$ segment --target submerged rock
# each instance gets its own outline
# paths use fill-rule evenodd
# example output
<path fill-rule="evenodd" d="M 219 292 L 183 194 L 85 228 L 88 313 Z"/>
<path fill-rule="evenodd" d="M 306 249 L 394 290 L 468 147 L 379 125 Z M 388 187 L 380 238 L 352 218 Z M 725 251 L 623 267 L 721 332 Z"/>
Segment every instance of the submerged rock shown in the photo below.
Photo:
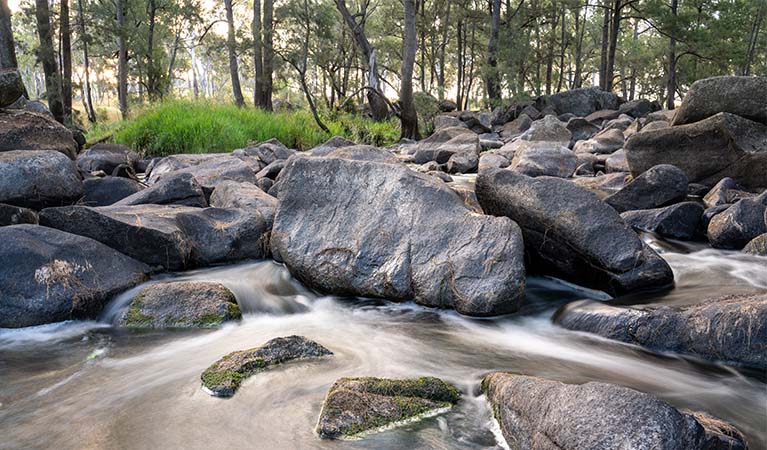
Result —
<path fill-rule="evenodd" d="M 336 381 L 325 398 L 317 427 L 317 433 L 323 438 L 352 438 L 411 420 L 432 416 L 447 410 L 459 401 L 461 395 L 455 387 L 437 378 L 429 377 L 402 379 L 366 378 L 342 378 Z"/>
<path fill-rule="evenodd" d="M 35 209 L 40 209 L 51 206 L 60 206 L 76 202 L 83 195 L 83 187 L 82 180 L 74 162 L 58 151 L 35 151 L 15 150 L 0 152 L 0 202 Z"/>
<path fill-rule="evenodd" d="M 304 337 L 292 335 L 294 336 L 274 338 L 260 347 L 229 353 L 207 368 L 201 376 L 203 390 L 211 395 L 219 397 L 229 397 L 233 395 L 245 379 L 269 367 L 294 360 L 313 359 L 333 355 L 331 351 L 319 344 Z"/>
<path fill-rule="evenodd" d="M 571 303 L 556 317 L 556 322 L 565 328 L 597 334 L 603 337 L 642 346 L 656 351 L 671 352 L 696 356 L 704 359 L 763 370 L 767 369 L 767 294 L 756 294 L 750 295 L 734 294 L 675 309 L 664 306 L 650 306 L 639 308 L 615 307 L 587 301 Z"/>
<path fill-rule="evenodd" d="M 639 230 L 652 232 L 664 237 L 685 240 L 692 240 L 698 235 L 704 210 L 703 205 L 696 202 L 683 202 L 670 206 L 661 208 L 631 211 L 624 212 L 620 215 L 629 225 Z"/>
<path fill-rule="evenodd" d="M 731 426 L 727 427 L 733 436 L 722 433 L 723 427 L 729 425 L 705 415 L 683 412 L 651 395 L 621 386 L 598 382 L 591 382 L 579 385 L 569 384 L 533 377 L 498 372 L 487 375 L 482 382 L 482 387 L 492 408 L 508 446 L 513 449 L 582 450 L 608 449 L 655 450 L 745 450 L 747 446 L 744 437 Z"/>
<path fill-rule="evenodd" d="M 711 187 L 725 177 L 730 177 L 746 188 L 767 188 L 767 126 L 729 113 L 721 113 L 692 124 L 670 127 L 637 133 L 628 140 L 625 147 L 628 161 L 632 174 L 636 177 L 657 164 L 671 164 L 681 169 L 687 175 L 689 182 L 705 184 Z"/>
<path fill-rule="evenodd" d="M 516 310 L 524 292 L 523 242 L 519 229 L 511 220 L 475 214 L 466 208 L 461 198 L 441 181 L 399 165 L 328 158 L 296 158 L 290 162 L 280 177 L 279 204 L 271 236 L 271 249 L 276 260 L 283 261 L 294 276 L 312 288 L 331 294 L 376 297 L 398 301 L 413 300 L 425 306 L 454 308 L 462 314 L 485 316 L 507 313 Z"/>
<path fill-rule="evenodd" d="M 637 177 L 617 192 L 604 199 L 605 202 L 620 212 L 632 210 L 650 209 L 665 206 L 685 199 L 688 191 L 688 180 L 683 171 L 673 166 L 664 164 L 653 167 Z"/>
<path fill-rule="evenodd" d="M 489 214 L 508 217 L 517 222 L 522 229 L 526 254 L 531 263 L 528 267 L 564 278 L 575 283 L 602 290 L 614 295 L 636 290 L 669 286 L 673 281 L 673 273 L 665 261 L 639 239 L 637 235 L 610 206 L 599 200 L 595 194 L 564 179 L 549 177 L 532 178 L 507 170 L 490 169 L 479 174 L 476 185 L 477 197 L 484 211 Z"/>
<path fill-rule="evenodd" d="M 688 124 L 702 120 L 721 112 L 731 113 L 748 119 L 767 124 L 767 78 L 763 77 L 741 76 L 721 76 L 699 80 L 691 85 L 674 117 L 673 125 Z"/>
<path fill-rule="evenodd" d="M 206 282 L 181 281 L 153 284 L 142 289 L 132 301 L 118 323 L 121 326 L 131 328 L 199 328 L 216 327 L 227 321 L 241 319 L 241 313 L 233 293 L 220 283 Z"/>
<path fill-rule="evenodd" d="M 0 280 L 0 328 L 16 328 L 74 319 L 95 318 L 111 297 L 145 280 L 149 267 L 94 240 L 42 226 L 24 224 L 0 227 Z"/>
<path fill-rule="evenodd" d="M 45 150 L 58 152 L 73 160 L 77 154 L 78 146 L 71 131 L 47 115 L 21 110 L 8 109 L 0 111 L 0 152 L 19 150 Z"/>

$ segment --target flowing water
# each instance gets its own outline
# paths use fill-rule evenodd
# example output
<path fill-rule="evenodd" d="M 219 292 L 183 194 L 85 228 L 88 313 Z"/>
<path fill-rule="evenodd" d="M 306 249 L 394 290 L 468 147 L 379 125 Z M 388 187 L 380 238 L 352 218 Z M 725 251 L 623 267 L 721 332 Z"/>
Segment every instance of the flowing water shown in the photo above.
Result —
<path fill-rule="evenodd" d="M 317 296 L 294 281 L 283 267 L 271 262 L 252 262 L 156 278 L 152 283 L 170 278 L 219 281 L 234 291 L 245 315 L 242 321 L 217 330 L 145 332 L 119 330 L 109 326 L 139 288 L 121 295 L 109 305 L 100 321 L 62 323 L 17 330 L 0 330 L 0 449 L 467 449 L 500 448 L 489 409 L 478 391 L 479 380 L 489 371 L 503 370 L 572 382 L 596 380 L 617 383 L 655 394 L 679 408 L 705 411 L 732 422 L 746 433 L 753 450 L 767 449 L 767 389 L 764 374 L 745 374 L 720 366 L 668 355 L 653 354 L 627 345 L 557 328 L 549 319 L 559 306 L 578 298 L 606 299 L 605 295 L 548 278 L 529 278 L 526 306 L 520 315 L 480 320 L 403 303 Z M 465 394 L 461 403 L 445 415 L 354 441 L 322 441 L 313 432 L 326 390 L 338 377 L 366 375 L 388 377 L 434 375 L 457 385 Z M 672 292 L 619 299 L 626 303 L 692 303 L 712 294 L 767 289 L 767 259 L 649 240 L 673 266 L 678 284 Z M 336 355 L 322 360 L 288 364 L 249 378 L 232 399 L 213 398 L 200 390 L 200 374 L 207 366 L 228 352 L 260 345 L 271 338 L 293 334 L 307 336 L 332 350 Z"/>

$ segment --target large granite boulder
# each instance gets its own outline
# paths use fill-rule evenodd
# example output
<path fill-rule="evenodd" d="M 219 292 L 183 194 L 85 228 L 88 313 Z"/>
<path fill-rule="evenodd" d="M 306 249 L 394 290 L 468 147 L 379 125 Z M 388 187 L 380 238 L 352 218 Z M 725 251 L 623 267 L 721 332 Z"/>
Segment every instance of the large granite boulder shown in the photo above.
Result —
<path fill-rule="evenodd" d="M 703 414 L 681 411 L 651 395 L 621 386 L 598 382 L 579 384 L 567 384 L 535 377 L 496 372 L 485 376 L 482 386 L 506 441 L 510 449 L 581 450 L 609 449 L 614 450 L 745 450 L 747 446 L 744 438 L 734 427 Z M 731 435 L 722 433 L 723 426 Z"/>
<path fill-rule="evenodd" d="M 529 128 L 521 134 L 519 139 L 527 141 L 539 141 L 556 142 L 566 147 L 569 145 L 572 135 L 566 123 L 560 121 L 554 116 L 545 116 L 544 118 L 533 122 Z"/>
<path fill-rule="evenodd" d="M 594 135 L 592 138 L 575 143 L 573 150 L 577 153 L 610 154 L 623 147 L 624 145 L 624 136 L 621 130 L 613 128 L 614 129 L 608 129 Z"/>
<path fill-rule="evenodd" d="M 533 269 L 564 278 L 575 283 L 602 290 L 615 295 L 641 289 L 665 287 L 673 283 L 673 274 L 666 262 L 640 240 L 636 233 L 624 222 L 617 212 L 588 190 L 564 179 L 549 177 L 532 178 L 507 170 L 490 169 L 479 174 L 475 189 L 479 202 L 486 214 L 510 217 L 522 228 L 526 253 Z"/>
<path fill-rule="evenodd" d="M 336 381 L 329 391 L 324 401 L 317 427 L 317 432 L 321 438 L 345 439 L 358 438 L 364 435 L 400 424 L 436 415 L 447 411 L 460 400 L 460 393 L 455 387 L 437 378 L 429 377 L 402 379 L 392 379 L 365 377 L 363 378 L 343 378 Z"/>
<path fill-rule="evenodd" d="M 265 256 L 265 244 L 266 221 L 260 214 L 236 209 L 198 208 L 174 205 L 113 206 L 95 208 L 76 206 L 44 209 L 39 216 L 41 224 L 94 239 L 150 265 L 175 270 L 246 258 L 260 258 Z"/>
<path fill-rule="evenodd" d="M 683 171 L 671 165 L 664 164 L 655 166 L 644 172 L 618 191 L 603 200 L 619 212 L 633 210 L 650 209 L 665 206 L 685 199 L 688 192 L 688 179 Z"/>
<path fill-rule="evenodd" d="M 115 144 L 102 144 L 92 146 L 78 155 L 76 160 L 78 168 L 87 173 L 102 171 L 110 175 L 120 164 L 125 164 L 134 169 L 140 160 L 140 156 L 129 148 L 123 145 Z"/>
<path fill-rule="evenodd" d="M 115 203 L 116 205 L 125 206 L 149 204 L 166 205 L 172 204 L 185 206 L 202 207 L 208 207 L 208 202 L 203 189 L 192 174 L 184 172 L 168 174 L 160 181 Z"/>
<path fill-rule="evenodd" d="M 265 166 L 277 160 L 285 160 L 297 153 L 296 151 L 288 148 L 276 139 L 271 139 L 257 145 L 233 151 L 232 154 L 236 156 L 244 155 L 258 158 L 263 164 Z"/>
<path fill-rule="evenodd" d="M 635 177 L 658 164 L 671 164 L 683 170 L 691 183 L 699 183 L 712 186 L 725 177 L 730 177 L 746 188 L 767 188 L 767 135 L 767 126 L 729 113 L 720 113 L 696 123 L 636 133 L 625 144 L 628 162 L 632 173 Z"/>
<path fill-rule="evenodd" d="M 447 141 L 440 143 L 435 143 L 427 142 L 431 137 L 416 144 L 416 150 L 414 154 L 414 163 L 421 164 L 431 161 L 441 164 L 447 163 L 455 154 L 470 154 L 478 156 L 480 152 L 480 145 L 478 135 L 469 131 L 460 133 Z M 452 129 L 445 129 L 437 133 L 441 133 Z"/>
<path fill-rule="evenodd" d="M 709 223 L 707 232 L 711 245 L 716 248 L 729 249 L 741 249 L 753 239 L 763 233 L 767 232 L 767 225 L 765 221 L 765 212 L 767 208 L 767 191 L 758 196 L 753 198 L 742 199 L 724 211 L 714 216 Z"/>
<path fill-rule="evenodd" d="M 211 395 L 219 397 L 232 397 L 244 380 L 251 376 L 274 366 L 292 361 L 320 358 L 333 355 L 331 351 L 319 344 L 302 336 L 293 335 L 285 337 L 274 338 L 259 347 L 229 353 L 207 368 L 201 375 L 202 389 Z"/>
<path fill-rule="evenodd" d="M 652 102 L 646 99 L 637 99 L 621 104 L 618 110 L 619 113 L 628 115 L 634 118 L 642 118 L 653 112 L 660 110 L 660 105 L 656 102 Z"/>
<path fill-rule="evenodd" d="M 78 146 L 71 131 L 47 115 L 21 110 L 0 110 L 0 152 L 16 150 L 47 150 L 60 152 L 73 160 L 77 154 Z"/>
<path fill-rule="evenodd" d="M 443 183 L 433 177 L 412 171 L 401 165 L 354 161 L 331 158 L 295 158 L 280 176 L 279 205 L 272 230 L 271 247 L 275 259 L 284 262 L 293 275 L 309 286 L 327 293 L 414 301 L 425 306 L 454 308 L 462 314 L 483 316 L 507 313 L 516 310 L 523 296 L 524 284 L 523 245 L 519 228 L 509 219 L 478 215 L 468 210 L 460 197 Z"/>
<path fill-rule="evenodd" d="M 704 208 L 699 202 L 683 202 L 671 206 L 659 208 L 628 211 L 621 214 L 625 222 L 638 230 L 652 232 L 664 237 L 683 240 L 692 240 L 697 237 L 701 224 Z"/>
<path fill-rule="evenodd" d="M 83 185 L 82 180 L 74 162 L 58 151 L 36 151 L 14 150 L 0 152 L 0 202 L 29 208 L 38 209 L 50 206 L 57 206 L 75 203 L 83 195 Z"/>
<path fill-rule="evenodd" d="M 755 121 L 767 124 L 767 78 L 763 77 L 741 76 L 720 76 L 695 81 L 687 92 L 673 119 L 673 125 L 688 124 L 702 120 L 721 112 L 731 113 Z"/>
<path fill-rule="evenodd" d="M 26 94 L 26 92 L 21 75 L 16 69 L 0 69 L 0 108 L 4 108 L 14 103 L 20 97 Z"/>
<path fill-rule="evenodd" d="M 118 325 L 129 328 L 207 328 L 216 327 L 227 321 L 239 320 L 242 316 L 234 294 L 219 282 L 177 281 L 149 285 L 141 289 L 118 320 Z"/>
<path fill-rule="evenodd" d="M 767 369 L 767 294 L 735 294 L 722 297 L 705 299 L 701 303 L 675 308 L 664 306 L 618 307 L 587 301 L 569 304 L 555 319 L 557 323 L 568 329 L 592 333 L 608 338 L 642 346 L 657 351 L 691 355 L 708 360 L 763 370 Z"/>
<path fill-rule="evenodd" d="M 211 190 L 219 183 L 226 180 L 256 183 L 256 173 L 251 166 L 243 159 L 228 155 L 211 155 L 206 158 L 192 158 L 184 160 L 180 163 L 176 160 L 167 161 L 169 157 L 165 158 L 154 166 L 147 180 L 148 184 L 154 184 L 166 178 L 171 174 L 188 173 L 194 176 L 195 180 L 204 188 Z M 182 167 L 173 170 L 168 170 L 176 164 Z M 177 157 L 192 155 L 175 155 Z M 187 163 L 191 164 L 182 166 Z"/>
<path fill-rule="evenodd" d="M 229 208 L 252 209 L 261 213 L 267 221 L 269 227 L 271 227 L 276 209 L 278 205 L 278 200 L 251 183 L 244 183 L 233 181 L 225 181 L 217 185 L 210 197 L 210 204 L 215 207 L 222 208 Z"/>
<path fill-rule="evenodd" d="M 621 103 L 620 98 L 615 94 L 611 92 L 603 91 L 595 87 L 589 88 L 580 88 L 562 92 L 547 96 L 539 97 L 536 101 L 535 105 L 537 109 L 541 111 L 547 107 L 551 107 L 555 110 L 557 115 L 569 113 L 579 117 L 585 117 L 597 111 L 604 110 L 617 110 Z"/>
<path fill-rule="evenodd" d="M 138 182 L 128 178 L 116 177 L 109 176 L 102 178 L 92 178 L 84 180 L 83 184 L 84 192 L 82 197 L 80 203 L 86 206 L 106 206 L 111 205 L 143 190 L 145 187 Z"/>
<path fill-rule="evenodd" d="M 521 114 L 516 118 L 512 121 L 505 124 L 500 127 L 499 131 L 502 138 L 509 139 L 520 135 L 530 128 L 533 122 L 531 118 L 526 114 Z"/>
<path fill-rule="evenodd" d="M 17 328 L 73 319 L 95 318 L 111 297 L 145 280 L 149 267 L 94 240 L 38 225 L 23 224 L 0 227 L 0 239 L 3 243 L 0 254 L 0 328 Z"/>
<path fill-rule="evenodd" d="M 312 150 L 307 156 L 332 157 L 353 160 L 386 162 L 395 163 L 399 161 L 395 155 L 389 150 L 369 145 L 352 145 L 335 148 L 328 147 Z"/>

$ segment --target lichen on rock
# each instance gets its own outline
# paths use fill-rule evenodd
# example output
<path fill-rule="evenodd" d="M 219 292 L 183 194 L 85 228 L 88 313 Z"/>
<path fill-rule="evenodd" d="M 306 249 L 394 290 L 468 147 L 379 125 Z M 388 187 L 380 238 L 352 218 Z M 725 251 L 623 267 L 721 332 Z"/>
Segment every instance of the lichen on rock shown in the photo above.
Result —
<path fill-rule="evenodd" d="M 367 433 L 377 431 L 441 413 L 451 408 L 460 398 L 460 393 L 455 387 L 435 377 L 425 377 L 402 379 L 391 379 L 368 377 L 360 378 L 342 378 L 336 381 L 329 391 L 324 402 L 317 427 L 317 433 L 323 438 L 341 439 L 358 438 Z"/>

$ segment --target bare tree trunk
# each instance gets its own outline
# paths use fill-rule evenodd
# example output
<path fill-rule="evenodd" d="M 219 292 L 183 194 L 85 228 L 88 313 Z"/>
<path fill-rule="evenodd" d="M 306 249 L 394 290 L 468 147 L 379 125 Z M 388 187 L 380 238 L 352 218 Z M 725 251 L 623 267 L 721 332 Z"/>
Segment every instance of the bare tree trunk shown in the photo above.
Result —
<path fill-rule="evenodd" d="M 403 0 L 404 6 L 404 33 L 402 62 L 401 85 L 400 99 L 401 105 L 401 138 L 408 139 L 420 139 L 418 128 L 418 118 L 414 103 L 412 80 L 417 43 L 415 0 Z"/>
<path fill-rule="evenodd" d="M 147 92 L 150 100 L 155 100 L 158 96 L 159 92 L 158 85 L 158 71 L 155 67 L 154 54 L 154 48 L 157 5 L 156 0 L 148 0 L 148 15 L 149 17 L 147 43 L 147 51 L 146 55 L 147 65 L 146 71 L 147 75 Z"/>
<path fill-rule="evenodd" d="M 606 77 L 605 90 L 612 91 L 614 80 L 614 73 L 615 57 L 617 48 L 619 32 L 620 32 L 621 12 L 623 7 L 622 0 L 614 0 L 614 4 L 612 14 L 610 33 L 610 42 L 606 70 Z"/>
<path fill-rule="evenodd" d="M 677 31 L 677 25 L 676 23 L 678 7 L 678 0 L 671 0 L 671 11 L 674 21 L 670 35 L 667 59 L 668 57 L 668 64 L 666 80 L 666 105 L 667 109 L 671 110 L 675 109 L 676 77 L 676 64 L 677 60 L 676 55 L 676 40 L 675 36 Z"/>
<path fill-rule="evenodd" d="M 759 39 L 759 36 L 766 12 L 767 8 L 767 1 L 761 0 L 757 12 L 749 37 L 746 60 L 742 71 L 743 75 L 750 75 L 751 68 Z"/>
<path fill-rule="evenodd" d="M 84 13 L 82 4 L 83 0 L 77 0 L 78 16 L 80 39 L 83 51 L 83 61 L 84 75 L 83 94 L 86 111 L 89 122 L 96 123 L 96 116 L 91 93 L 90 74 L 88 47 L 88 38 L 86 34 Z"/>
<path fill-rule="evenodd" d="M 273 41 L 273 0 L 264 0 L 263 7 L 263 61 L 262 102 L 263 108 L 269 111 L 273 110 L 272 96 L 273 86 L 273 62 L 274 58 Z"/>
<path fill-rule="evenodd" d="M 252 34 L 254 42 L 254 106 L 258 108 L 263 107 L 263 101 L 262 97 L 263 89 L 262 85 L 263 79 L 262 25 L 261 18 L 261 0 L 254 0 L 252 28 Z"/>
<path fill-rule="evenodd" d="M 588 6 L 584 6 L 584 13 L 583 24 L 580 20 L 580 11 L 577 11 L 575 18 L 575 28 L 576 42 L 574 58 L 575 62 L 574 74 L 572 88 L 582 88 L 582 60 L 583 44 L 587 22 L 587 10 Z"/>
<path fill-rule="evenodd" d="M 233 95 L 237 106 L 240 107 L 244 106 L 244 100 L 240 84 L 238 70 L 238 65 L 236 52 L 235 31 L 232 4 L 232 0 L 224 0 L 228 25 L 227 45 L 228 53 L 229 65 Z"/>
<path fill-rule="evenodd" d="M 499 33 L 501 0 L 491 0 L 491 31 L 488 46 L 486 88 L 488 98 L 491 104 L 497 103 L 501 100 L 500 83 L 500 75 L 497 69 L 497 53 Z"/>
<path fill-rule="evenodd" d="M 8 5 L 7 0 L 0 0 L 0 69 L 16 69 L 18 66 L 15 50 L 15 46 L 11 24 L 11 14 Z"/>
<path fill-rule="evenodd" d="M 178 50 L 180 43 L 181 32 L 179 28 L 176 32 L 167 72 L 167 83 L 165 89 L 165 93 L 171 94 L 174 82 L 174 73 L 175 63 L 177 56 Z"/>
<path fill-rule="evenodd" d="M 459 20 L 457 24 L 457 55 L 456 92 L 457 90 L 456 99 L 456 103 L 459 110 L 461 110 L 463 105 L 462 89 L 464 72 L 465 50 L 465 37 L 463 21 Z"/>
<path fill-rule="evenodd" d="M 127 92 L 127 48 L 125 36 L 124 9 L 123 0 L 116 0 L 116 9 L 118 32 L 118 98 L 121 114 L 123 119 L 127 118 L 128 111 Z"/>
<path fill-rule="evenodd" d="M 371 114 L 374 120 L 379 121 L 385 119 L 388 115 L 388 107 L 379 89 L 379 83 L 377 69 L 377 62 L 374 49 L 368 40 L 361 25 L 356 21 L 349 11 L 344 0 L 335 0 L 336 5 L 344 20 L 351 31 L 355 41 L 364 59 L 368 73 L 367 84 L 367 99 L 370 106 Z"/>
<path fill-rule="evenodd" d="M 629 100 L 634 100 L 636 91 L 636 69 L 635 65 L 632 65 L 630 74 L 629 95 Z M 639 19 L 635 19 L 634 23 L 633 40 L 635 46 L 638 39 L 638 29 Z"/>
<path fill-rule="evenodd" d="M 599 74 L 600 82 L 600 89 L 607 90 L 607 58 L 609 47 L 610 25 L 610 9 L 607 8 L 608 0 L 604 0 L 604 12 L 602 28 L 601 50 L 600 59 L 600 70 Z"/>
<path fill-rule="evenodd" d="M 71 35 L 69 11 L 69 0 L 61 0 L 60 5 L 60 34 L 61 50 L 62 72 L 62 101 L 65 121 L 70 123 L 72 114 L 72 64 L 71 41 Z"/>
<path fill-rule="evenodd" d="M 443 24 L 442 35 L 439 50 L 439 70 L 437 74 L 438 100 L 444 100 L 445 92 L 445 76 L 446 72 L 445 63 L 446 46 L 447 44 L 451 6 L 451 0 L 446 1 L 445 23 Z"/>
<path fill-rule="evenodd" d="M 53 39 L 50 21 L 50 14 L 47 0 L 36 0 L 36 17 L 38 34 L 40 43 L 39 56 L 45 75 L 45 80 L 48 102 L 48 106 L 55 119 L 63 124 L 65 119 L 61 95 L 61 87 L 59 74 L 53 47 Z"/>

